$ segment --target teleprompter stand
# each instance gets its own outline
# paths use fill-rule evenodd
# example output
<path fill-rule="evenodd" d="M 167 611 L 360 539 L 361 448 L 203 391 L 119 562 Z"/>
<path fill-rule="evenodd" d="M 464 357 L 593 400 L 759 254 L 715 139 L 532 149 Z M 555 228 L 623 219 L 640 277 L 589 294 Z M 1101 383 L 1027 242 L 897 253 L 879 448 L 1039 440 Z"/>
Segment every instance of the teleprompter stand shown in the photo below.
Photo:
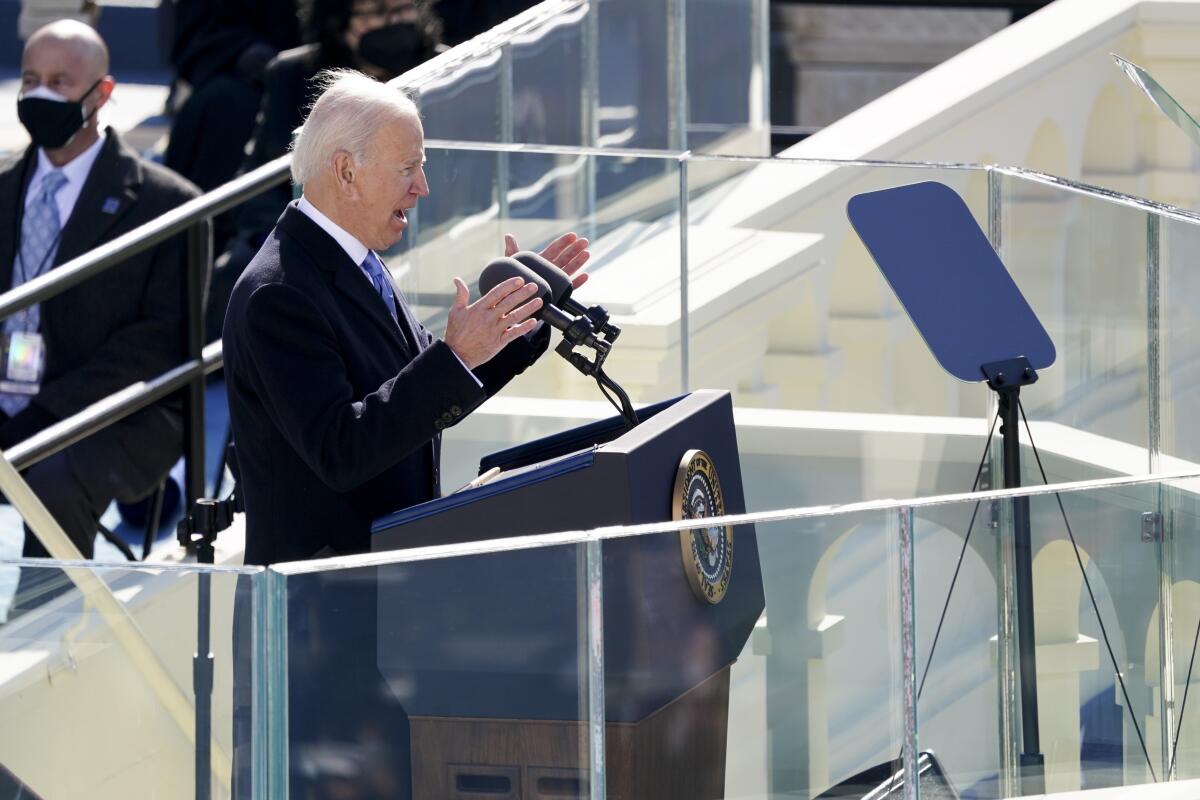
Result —
<path fill-rule="evenodd" d="M 997 393 L 1002 439 L 1004 488 L 1020 488 L 1020 389 L 1037 381 L 1038 371 L 1055 363 L 1055 347 L 964 202 L 951 188 L 937 182 L 925 182 L 857 195 L 848 202 L 848 214 L 852 224 L 939 364 L 952 375 L 967 382 L 984 382 Z M 1029 499 L 1013 498 L 1014 562 L 1022 738 L 1020 768 L 1022 794 L 1042 794 L 1044 785 L 1044 759 L 1040 749 Z"/>
<path fill-rule="evenodd" d="M 1033 613 L 1033 591 L 1030 504 L 1028 496 L 1013 498 L 1012 512 L 1018 623 L 1017 627 L 1022 718 L 1022 739 L 1024 746 L 1020 755 L 1020 767 L 1025 794 L 1044 792 L 1044 758 L 1041 752 L 1038 719 L 1036 647 Z M 1017 488 L 1021 486 L 1019 426 L 1021 415 L 1019 401 L 1021 387 L 1037 382 L 1038 374 L 1024 357 L 981 365 L 989 387 L 997 393 L 1002 439 L 1004 488 Z"/>

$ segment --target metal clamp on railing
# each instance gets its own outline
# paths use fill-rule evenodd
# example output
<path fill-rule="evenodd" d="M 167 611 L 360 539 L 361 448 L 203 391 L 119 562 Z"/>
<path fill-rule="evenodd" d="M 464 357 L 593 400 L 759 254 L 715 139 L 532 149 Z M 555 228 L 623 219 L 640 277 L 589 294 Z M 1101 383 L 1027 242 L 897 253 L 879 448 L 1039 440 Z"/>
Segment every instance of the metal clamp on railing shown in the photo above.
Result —
<path fill-rule="evenodd" d="M 222 500 L 207 498 L 198 499 L 193 505 L 192 511 L 177 523 L 177 538 L 180 545 L 189 549 L 195 548 L 198 563 L 212 564 L 216 555 L 214 545 L 218 534 L 227 529 L 233 524 L 235 514 L 245 512 L 244 503 L 239 492 L 235 489 L 229 498 Z"/>

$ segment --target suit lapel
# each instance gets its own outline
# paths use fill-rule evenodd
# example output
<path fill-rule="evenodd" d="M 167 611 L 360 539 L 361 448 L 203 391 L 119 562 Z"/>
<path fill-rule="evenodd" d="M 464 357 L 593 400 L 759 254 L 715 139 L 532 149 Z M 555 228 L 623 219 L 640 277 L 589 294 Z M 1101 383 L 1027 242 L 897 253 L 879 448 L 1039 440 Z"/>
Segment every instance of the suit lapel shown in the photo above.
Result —
<path fill-rule="evenodd" d="M 135 203 L 142 183 L 141 171 L 134 154 L 126 149 L 115 132 L 110 128 L 105 142 L 86 180 L 74 208 L 63 229 L 62 238 L 55 260 L 56 266 L 92 249 Z"/>
<path fill-rule="evenodd" d="M 402 335 L 395 320 L 388 311 L 384 302 L 361 271 L 343 251 L 343 264 L 339 265 L 334 277 L 336 287 L 363 307 L 372 319 L 387 331 L 390 336 L 405 352 L 410 359 L 413 355 L 410 348 Z"/>
<path fill-rule="evenodd" d="M 424 349 L 422 338 L 419 334 L 421 327 L 411 309 L 403 292 L 392 277 L 385 264 L 385 272 L 391 284 L 396 300 L 398 315 L 398 321 L 403 330 L 405 340 L 417 354 Z"/>
<path fill-rule="evenodd" d="M 7 168 L 0 172 L 0 292 L 6 291 L 12 287 L 12 276 L 20 235 L 26 189 L 35 169 L 36 159 L 36 148 L 30 147 L 23 158 L 10 164 Z"/>
<path fill-rule="evenodd" d="M 302 242 L 317 265 L 326 272 L 332 272 L 334 286 L 359 307 L 364 314 L 384 331 L 410 360 L 414 355 L 381 298 L 359 267 L 333 239 L 293 204 L 288 206 L 280 220 L 280 226 Z"/>

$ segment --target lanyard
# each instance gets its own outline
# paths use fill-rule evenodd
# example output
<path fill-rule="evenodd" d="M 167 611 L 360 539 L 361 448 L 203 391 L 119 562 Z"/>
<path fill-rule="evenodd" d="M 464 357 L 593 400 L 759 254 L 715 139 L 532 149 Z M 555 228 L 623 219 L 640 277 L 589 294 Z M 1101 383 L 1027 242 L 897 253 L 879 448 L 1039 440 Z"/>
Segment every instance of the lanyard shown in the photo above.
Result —
<path fill-rule="evenodd" d="M 32 274 L 28 273 L 21 251 L 21 244 L 19 240 L 14 264 L 12 289 L 43 274 L 52 255 L 57 253 L 66 225 L 61 225 L 58 233 Z M 30 317 L 33 312 L 33 306 L 25 308 L 13 315 L 10 319 L 15 319 L 14 323 L 10 324 L 5 320 L 5 330 L 13 330 L 30 331 Z"/>

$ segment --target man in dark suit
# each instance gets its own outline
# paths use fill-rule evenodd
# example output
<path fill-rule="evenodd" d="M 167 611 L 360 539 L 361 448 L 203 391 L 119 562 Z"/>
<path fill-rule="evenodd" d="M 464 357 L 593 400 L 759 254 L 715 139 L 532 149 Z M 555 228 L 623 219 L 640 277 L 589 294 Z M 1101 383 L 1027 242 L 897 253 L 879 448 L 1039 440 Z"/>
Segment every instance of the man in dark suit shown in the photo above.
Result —
<path fill-rule="evenodd" d="M 414 104 L 399 91 L 357 72 L 333 73 L 295 142 L 292 167 L 294 182 L 304 187 L 302 198 L 288 207 L 233 289 L 224 329 L 226 380 L 246 514 L 246 564 L 260 564 L 369 551 L 370 523 L 378 515 L 439 496 L 439 437 L 545 351 L 550 333 L 529 317 L 541 306 L 533 287 L 514 277 L 472 303 L 465 283 L 459 278 L 444 337 L 438 340 L 417 321 L 376 254 L 397 242 L 407 225 L 407 214 L 429 190 L 424 173 L 423 131 Z M 376 593 L 369 575 L 357 571 L 350 580 L 342 573 L 289 584 L 287 629 L 290 792 L 292 797 L 408 798 L 409 726 L 404 709 L 376 667 Z M 246 796 L 249 778 L 250 680 L 235 680 L 235 796 Z M 583 283 L 588 242 L 568 233 L 542 253 Z M 249 652 L 249 625 L 239 615 L 235 649 Z M 235 670 L 248 677 L 249 661 L 241 657 Z M 518 244 L 509 236 L 505 251 L 515 253 Z"/>
<path fill-rule="evenodd" d="M 196 188 L 171 172 L 142 159 L 123 144 L 114 129 L 100 130 L 96 112 L 106 104 L 116 84 L 108 72 L 108 52 L 93 29 L 74 21 L 58 21 L 34 32 L 23 51 L 19 115 L 34 142 L 20 159 L 0 168 L 0 223 L 9 234 L 0 237 L 0 290 L 8 290 L 154 219 L 198 194 Z M 12 380 L 10 356 L 0 386 L 0 448 L 6 449 L 129 384 L 153 377 L 183 361 L 182 298 L 185 253 L 183 239 L 177 238 L 136 255 L 123 264 L 3 322 L 4 341 L 31 343 L 44 349 L 44 368 L 32 381 Z M 178 403 L 159 403 L 31 467 L 24 476 L 84 556 L 91 558 L 98 517 L 113 499 L 134 500 L 150 492 L 182 453 L 182 417 Z M 48 554 L 28 531 L 23 555 L 41 557 Z M 29 576 L 23 575 L 17 604 L 28 598 Z"/>
<path fill-rule="evenodd" d="M 512 278 L 472 304 L 465 284 L 458 278 L 444 338 L 438 340 L 418 323 L 374 252 L 394 245 L 407 225 L 406 213 L 429 191 L 424 176 L 423 132 L 414 106 L 400 91 L 358 73 L 337 75 L 315 105 L 294 146 L 293 177 L 305 195 L 288 208 L 233 290 L 224 330 L 227 388 L 247 513 L 246 564 L 258 564 L 368 551 L 370 522 L 379 515 L 439 496 L 439 437 L 530 364 L 546 349 L 550 333 L 529 317 L 540 307 L 532 286 Z M 587 259 L 587 241 L 567 233 L 544 253 L 573 275 Z"/>

